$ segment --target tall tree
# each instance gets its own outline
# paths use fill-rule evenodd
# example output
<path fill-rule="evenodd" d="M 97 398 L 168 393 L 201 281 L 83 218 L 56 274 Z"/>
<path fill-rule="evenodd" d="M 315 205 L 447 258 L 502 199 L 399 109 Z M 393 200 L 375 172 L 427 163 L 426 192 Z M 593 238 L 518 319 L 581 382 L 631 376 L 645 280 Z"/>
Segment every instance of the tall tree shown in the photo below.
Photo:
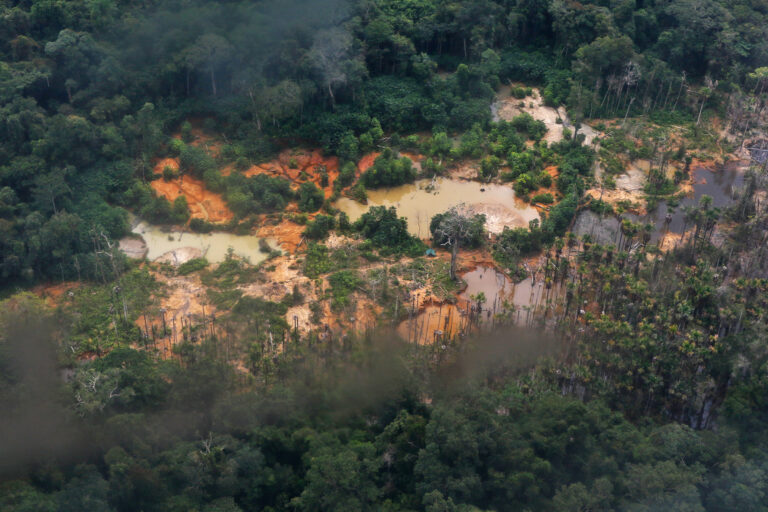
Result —
<path fill-rule="evenodd" d="M 186 49 L 184 53 L 185 61 L 189 69 L 200 69 L 210 74 L 212 94 L 217 97 L 217 90 L 216 71 L 228 63 L 231 57 L 232 51 L 232 47 L 226 39 L 216 34 L 208 33 L 199 37 L 195 43 Z"/>
<path fill-rule="evenodd" d="M 451 279 L 456 280 L 456 269 L 459 250 L 477 231 L 477 223 L 476 216 L 472 210 L 468 208 L 463 203 L 449 209 L 443 216 L 439 223 L 434 230 L 434 234 L 440 239 L 442 245 L 450 247 L 451 251 L 451 256 L 450 275 Z"/>

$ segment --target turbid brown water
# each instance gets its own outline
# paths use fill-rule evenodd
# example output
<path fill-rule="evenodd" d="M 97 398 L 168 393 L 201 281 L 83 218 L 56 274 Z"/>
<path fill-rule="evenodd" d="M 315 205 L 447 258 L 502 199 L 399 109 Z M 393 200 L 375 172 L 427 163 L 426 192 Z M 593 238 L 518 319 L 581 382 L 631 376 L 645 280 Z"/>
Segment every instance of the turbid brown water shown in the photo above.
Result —
<path fill-rule="evenodd" d="M 429 238 L 429 225 L 433 216 L 461 203 L 474 208 L 477 212 L 486 214 L 487 219 L 486 228 L 489 232 L 498 233 L 502 231 L 504 226 L 517 227 L 527 227 L 530 220 L 539 218 L 538 212 L 532 207 L 516 198 L 511 187 L 499 185 L 439 178 L 434 183 L 434 190 L 429 189 L 432 180 L 420 180 L 414 183 L 391 188 L 368 191 L 368 204 L 364 205 L 347 198 L 342 198 L 337 201 L 335 206 L 346 213 L 352 221 L 356 220 L 372 206 L 395 206 L 399 216 L 404 217 L 408 220 L 409 232 L 421 238 Z"/>
<path fill-rule="evenodd" d="M 461 293 L 460 297 L 468 301 L 474 302 L 472 298 L 482 292 L 485 297 L 485 307 L 492 308 L 495 301 L 499 301 L 507 299 L 514 289 L 514 285 L 509 278 L 495 268 L 487 266 L 479 266 L 479 267 L 463 275 L 462 278 L 467 284 L 467 288 Z"/>
<path fill-rule="evenodd" d="M 741 162 L 729 162 L 717 169 L 711 169 L 703 167 L 696 168 L 693 172 L 693 194 L 681 199 L 678 206 L 674 209 L 669 208 L 666 201 L 660 201 L 656 208 L 643 217 L 626 214 L 625 216 L 634 222 L 651 223 L 655 228 L 651 239 L 654 243 L 667 231 L 674 233 L 683 233 L 686 227 L 685 214 L 686 207 L 697 206 L 702 196 L 707 195 L 712 197 L 712 207 L 723 208 L 731 204 L 736 194 L 744 185 L 745 169 Z M 666 218 L 669 212 L 670 220 L 667 226 Z"/>
<path fill-rule="evenodd" d="M 148 249 L 147 256 L 148 260 L 154 260 L 166 253 L 184 248 L 193 248 L 199 250 L 202 255 L 212 263 L 218 263 L 225 259 L 228 249 L 231 247 L 237 256 L 249 259 L 253 265 L 266 259 L 268 255 L 259 250 L 259 237 L 251 236 L 239 236 L 229 233 L 217 232 L 209 234 L 200 234 L 188 232 L 172 231 L 165 231 L 160 228 L 140 221 L 131 231 L 141 236 L 146 242 Z"/>
<path fill-rule="evenodd" d="M 403 339 L 421 344 L 430 344 L 440 341 L 449 340 L 461 334 L 468 334 L 480 328 L 487 329 L 498 325 L 496 314 L 518 325 L 527 325 L 531 321 L 534 309 L 538 312 L 544 311 L 548 301 L 553 302 L 563 295 L 562 286 L 558 284 L 548 289 L 542 280 L 529 277 L 519 283 L 514 283 L 504 274 L 494 267 L 482 265 L 462 275 L 462 279 L 467 283 L 466 289 L 461 293 L 457 304 L 428 304 L 417 315 L 402 322 L 398 327 L 398 332 Z M 481 305 L 483 311 L 477 312 L 477 295 L 482 292 L 487 300 Z"/>

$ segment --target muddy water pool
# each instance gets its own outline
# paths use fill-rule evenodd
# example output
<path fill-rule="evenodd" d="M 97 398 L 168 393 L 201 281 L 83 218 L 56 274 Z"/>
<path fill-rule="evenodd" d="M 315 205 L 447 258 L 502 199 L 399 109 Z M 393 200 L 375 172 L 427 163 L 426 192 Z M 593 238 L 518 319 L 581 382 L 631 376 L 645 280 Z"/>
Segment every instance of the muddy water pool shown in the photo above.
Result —
<path fill-rule="evenodd" d="M 190 248 L 197 249 L 209 262 L 216 263 L 224 260 L 230 247 L 233 249 L 235 255 L 249 259 L 253 265 L 265 260 L 268 255 L 260 251 L 259 246 L 260 238 L 255 236 L 240 236 L 229 233 L 217 232 L 206 234 L 201 234 L 184 231 L 171 231 L 143 222 L 139 222 L 133 227 L 132 232 L 142 237 L 146 243 L 148 250 L 146 257 L 151 261 L 167 253 L 184 248 Z M 274 248 L 275 244 L 268 240 L 269 245 Z"/>
<path fill-rule="evenodd" d="M 500 315 L 516 325 L 526 325 L 530 323 L 534 309 L 540 313 L 548 304 L 553 305 L 564 293 L 562 285 L 558 284 L 547 288 L 543 280 L 529 277 L 518 283 L 513 283 L 511 279 L 492 266 L 483 265 L 462 275 L 462 279 L 468 284 L 465 290 L 459 295 L 457 304 L 428 304 L 421 309 L 417 315 L 402 322 L 398 327 L 398 332 L 403 339 L 421 344 L 430 344 L 440 340 L 451 339 L 462 333 L 474 332 L 478 329 L 492 328 L 496 323 L 495 315 Z M 482 292 L 486 299 L 482 306 L 482 311 L 478 316 L 473 309 L 477 301 L 472 299 Z"/>
<path fill-rule="evenodd" d="M 435 180 L 433 189 L 431 180 L 420 180 L 414 183 L 391 188 L 368 191 L 368 204 L 364 205 L 348 198 L 341 198 L 334 205 L 346 213 L 352 221 L 356 220 L 372 206 L 396 207 L 398 215 L 407 219 L 409 231 L 420 238 L 430 238 L 429 225 L 433 216 L 459 204 L 463 203 L 480 213 L 484 213 L 487 219 L 486 228 L 490 233 L 500 233 L 505 225 L 512 227 L 527 227 L 530 220 L 539 218 L 538 212 L 531 206 L 516 198 L 513 189 L 507 186 L 441 178 Z"/>
<path fill-rule="evenodd" d="M 680 200 L 678 206 L 670 209 L 666 201 L 660 201 L 656 208 L 643 217 L 624 215 L 635 222 L 651 223 L 655 226 L 652 241 L 657 241 L 667 230 L 674 233 L 682 233 L 686 226 L 684 217 L 686 207 L 698 205 L 700 199 L 704 194 L 713 198 L 712 206 L 722 208 L 728 206 L 733 200 L 738 190 L 744 186 L 745 170 L 739 162 L 730 162 L 715 170 L 702 167 L 696 168 L 693 173 L 693 194 Z M 671 218 L 667 229 L 665 221 L 668 212 Z"/>

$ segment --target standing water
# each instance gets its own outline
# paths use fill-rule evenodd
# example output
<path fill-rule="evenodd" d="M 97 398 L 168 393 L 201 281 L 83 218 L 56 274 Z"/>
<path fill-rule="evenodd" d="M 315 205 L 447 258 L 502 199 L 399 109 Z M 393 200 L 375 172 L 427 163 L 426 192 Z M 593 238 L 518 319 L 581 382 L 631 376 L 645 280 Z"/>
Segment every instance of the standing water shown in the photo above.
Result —
<path fill-rule="evenodd" d="M 341 198 L 334 205 L 346 213 L 352 221 L 356 220 L 372 206 L 396 207 L 398 215 L 407 219 L 409 231 L 420 238 L 428 238 L 430 221 L 434 215 L 444 212 L 454 206 L 463 203 L 477 212 L 485 214 L 487 219 L 486 228 L 490 233 L 500 233 L 504 226 L 517 227 L 526 227 L 531 220 L 538 219 L 539 215 L 536 209 L 516 198 L 513 189 L 507 186 L 439 178 L 434 181 L 434 188 L 431 180 L 420 180 L 414 183 L 391 188 L 368 191 L 368 204 L 364 205 L 348 198 Z"/>
<path fill-rule="evenodd" d="M 657 241 L 663 233 L 667 231 L 666 220 L 668 212 L 670 216 L 668 231 L 680 234 L 686 229 L 685 214 L 686 207 L 697 206 L 703 194 L 712 197 L 712 207 L 723 208 L 731 204 L 737 192 L 744 184 L 745 173 L 739 162 L 729 162 L 717 170 L 712 170 L 702 167 L 696 168 L 693 172 L 693 195 L 682 198 L 676 208 L 670 208 L 666 201 L 659 202 L 658 206 L 644 217 L 639 217 L 631 215 L 625 215 L 635 222 L 652 223 L 655 228 L 652 237 L 652 241 Z"/>
<path fill-rule="evenodd" d="M 157 226 L 151 225 L 140 221 L 132 230 L 133 234 L 138 234 L 145 240 L 148 250 L 146 258 L 152 261 L 165 254 L 184 248 L 192 248 L 200 251 L 200 254 L 213 263 L 224 261 L 230 246 L 236 255 L 243 258 L 248 258 L 253 265 L 265 260 L 268 255 L 260 251 L 259 242 L 261 238 L 253 236 L 238 236 L 230 233 L 218 232 L 207 234 L 202 234 L 183 231 L 166 231 Z"/>

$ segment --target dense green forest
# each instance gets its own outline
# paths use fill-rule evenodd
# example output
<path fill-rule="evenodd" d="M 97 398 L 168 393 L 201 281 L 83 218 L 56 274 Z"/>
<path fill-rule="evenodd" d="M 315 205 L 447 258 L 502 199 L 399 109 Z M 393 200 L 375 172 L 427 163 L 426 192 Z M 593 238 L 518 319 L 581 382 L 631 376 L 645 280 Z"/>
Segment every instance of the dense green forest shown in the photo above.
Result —
<path fill-rule="evenodd" d="M 77 1 L 3 2 L 0 24 L 0 120 L 1 262 L 3 279 L 29 282 L 41 279 L 97 275 L 104 236 L 115 239 L 128 231 L 125 207 L 153 221 L 173 223 L 180 216 L 145 185 L 152 177 L 152 158 L 184 149 L 167 144 L 167 134 L 191 114 L 208 116 L 209 124 L 229 138 L 225 158 L 259 160 L 273 151 L 275 137 L 314 141 L 346 160 L 354 160 L 382 131 L 406 135 L 416 131 L 452 132 L 487 126 L 493 88 L 501 82 L 518 80 L 540 85 L 547 104 L 568 104 L 574 119 L 646 114 L 660 118 L 695 117 L 702 107 L 726 109 L 728 101 L 744 101 L 739 91 L 753 92 L 766 78 L 755 70 L 768 63 L 766 6 L 760 1 L 591 2 L 549 1 L 294 1 L 288 2 L 81 2 Z M 279 208 L 284 201 L 271 191 L 265 206 L 262 190 L 270 184 L 253 185 L 256 204 L 243 203 L 242 184 L 232 182 L 235 209 L 243 214 Z M 186 168 L 221 190 L 227 186 L 204 157 L 189 150 L 183 156 Z M 442 80 L 441 71 L 453 72 Z"/>
<path fill-rule="evenodd" d="M 618 156 L 662 156 L 662 171 L 649 170 L 648 203 L 670 198 L 678 183 L 662 173 L 667 160 L 692 165 L 686 142 L 718 146 L 711 134 L 721 129 L 740 139 L 764 130 L 768 79 L 768 4 L 763 0 L 273 0 L 248 1 L 0 0 L 0 385 L 0 509 L 11 511 L 145 511 L 357 510 L 768 511 L 768 271 L 765 166 L 751 170 L 730 206 L 715 208 L 707 198 L 684 212 L 687 231 L 669 252 L 651 243 L 650 227 L 623 220 L 619 244 L 603 244 L 567 232 L 578 209 L 614 213 L 609 204 L 584 198 L 597 160 L 607 172 L 606 183 L 624 167 Z M 481 180 L 509 183 L 519 197 L 548 207 L 528 228 L 505 229 L 487 245 L 481 214 L 454 229 L 452 211 L 435 216 L 430 225 L 435 247 L 487 248 L 501 267 L 522 274 L 521 257 L 544 254 L 544 289 L 561 291 L 540 310 L 502 310 L 498 330 L 425 346 L 402 344 L 389 327 L 407 316 L 399 294 L 402 279 L 438 272 L 443 291 L 456 292 L 455 267 L 419 259 L 426 247 L 392 208 L 372 208 L 355 222 L 337 212 L 316 185 L 308 180 L 295 190 L 285 178 L 219 172 L 225 165 L 241 171 L 303 143 L 340 160 L 331 200 L 345 194 L 364 202 L 367 191 L 443 174 L 447 164 L 475 158 Z M 220 317 L 182 324 L 183 340 L 169 357 L 158 357 L 154 327 L 141 331 L 159 284 L 143 264 L 126 260 L 116 241 L 130 232 L 130 213 L 155 224 L 186 224 L 191 214 L 183 196 L 170 203 L 149 185 L 180 173 L 195 178 L 223 197 L 235 218 L 219 228 L 242 233 L 289 208 L 308 242 L 296 267 L 320 289 L 332 312 L 346 312 L 358 292 L 374 298 L 387 324 L 337 337 L 321 328 L 322 306 L 310 303 L 315 330 L 304 336 L 285 319 L 289 309 L 305 301 L 298 286 L 278 302 L 246 296 L 236 286 L 263 283 L 265 270 L 230 257 L 216 266 L 195 258 L 173 272 L 198 276 Z M 500 86 L 515 83 L 510 94 L 524 103 L 536 86 L 546 106 L 567 108 L 573 124 L 562 142 L 545 143 L 546 126 L 525 113 L 508 122 L 493 120 L 491 105 Z M 22 290 L 40 283 L 76 280 L 80 286 L 55 307 Z M 648 131 L 636 145 L 623 130 L 627 119 L 685 128 L 684 142 Z M 191 121 L 225 141 L 216 156 L 191 143 Z M 609 122 L 599 151 L 586 145 L 581 126 Z M 331 231 L 363 240 L 351 249 L 323 245 Z M 357 179 L 356 162 L 374 150 L 381 153 Z M 155 174 L 155 162 L 170 156 L 180 167 Z M 192 218 L 190 229 L 210 232 L 212 224 Z M 426 157 L 417 170 L 405 150 Z"/>

